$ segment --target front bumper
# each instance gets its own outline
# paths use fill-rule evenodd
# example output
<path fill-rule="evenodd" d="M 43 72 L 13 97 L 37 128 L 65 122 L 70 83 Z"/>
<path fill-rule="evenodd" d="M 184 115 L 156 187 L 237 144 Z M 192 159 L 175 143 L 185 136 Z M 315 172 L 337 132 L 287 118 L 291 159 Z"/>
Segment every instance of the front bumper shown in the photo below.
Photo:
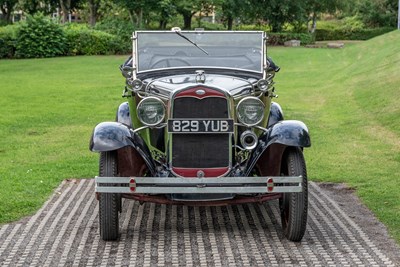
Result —
<path fill-rule="evenodd" d="M 209 178 L 157 177 L 95 177 L 96 186 L 94 190 L 98 193 L 111 193 L 134 194 L 215 194 L 219 193 L 242 194 L 252 194 L 283 193 L 291 193 L 302 192 L 302 176 L 278 176 L 274 177 L 217 177 Z"/>

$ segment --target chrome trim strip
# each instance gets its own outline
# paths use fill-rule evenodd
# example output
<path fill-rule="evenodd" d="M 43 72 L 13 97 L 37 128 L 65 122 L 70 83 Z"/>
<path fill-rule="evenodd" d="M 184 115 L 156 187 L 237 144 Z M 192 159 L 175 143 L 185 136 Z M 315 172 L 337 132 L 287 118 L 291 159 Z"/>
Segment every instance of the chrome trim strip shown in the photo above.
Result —
<path fill-rule="evenodd" d="M 302 176 L 279 176 L 277 177 L 233 177 L 211 178 L 185 178 L 177 177 L 173 178 L 151 177 L 95 177 L 96 185 L 95 191 L 99 193 L 130 193 L 153 194 L 161 194 L 184 193 L 192 194 L 213 193 L 233 193 L 238 194 L 261 193 L 275 193 L 302 192 Z M 134 191 L 131 191 L 130 186 L 131 179 L 135 179 L 136 186 Z M 273 182 L 271 187 L 271 178 Z"/>
<path fill-rule="evenodd" d="M 159 129 L 163 128 L 167 126 L 167 123 L 160 123 L 160 124 L 153 126 L 148 126 L 146 125 L 142 127 L 140 127 L 136 129 L 130 129 L 130 132 L 133 133 L 133 134 L 145 129 L 150 128 L 154 128 Z"/>
<path fill-rule="evenodd" d="M 216 185 L 225 184 L 264 184 L 266 186 L 269 179 L 273 180 L 274 184 L 279 183 L 302 183 L 302 175 L 298 176 L 274 176 L 252 177 L 211 177 L 207 178 L 189 177 L 182 178 L 184 177 L 102 177 L 96 176 L 95 179 L 96 183 L 125 183 L 129 184 L 131 179 L 135 179 L 137 185 L 144 184 L 168 185 L 175 184 L 193 185 L 200 184 L 218 184 Z"/>
<path fill-rule="evenodd" d="M 250 127 L 244 124 L 240 123 L 234 123 L 235 126 L 238 126 L 250 128 L 255 128 L 261 130 L 265 132 L 268 132 L 268 129 L 265 128 L 260 126 L 256 125 Z"/>
<path fill-rule="evenodd" d="M 132 39 L 132 56 L 133 60 L 132 61 L 132 66 L 133 64 L 135 65 L 131 67 L 133 68 L 132 75 L 132 79 L 136 79 L 137 75 L 138 58 L 137 55 L 137 41 L 136 43 L 137 37 L 136 32 L 133 32 L 131 39 Z"/>
<path fill-rule="evenodd" d="M 235 30 L 231 31 L 220 31 L 214 30 L 198 31 L 192 30 L 190 31 L 186 30 L 182 30 L 181 33 L 203 33 L 205 32 L 210 33 L 214 33 L 218 34 L 219 33 L 234 33 L 232 32 L 241 33 L 266 33 L 263 31 L 240 31 Z M 173 31 L 169 30 L 154 30 L 156 31 L 148 30 L 144 30 L 142 31 L 136 31 L 136 33 L 170 33 Z"/>
<path fill-rule="evenodd" d="M 160 71 L 161 70 L 170 70 L 179 69 L 177 70 L 184 69 L 214 69 L 238 71 L 243 71 L 256 74 L 263 74 L 263 71 L 257 71 L 246 69 L 239 68 L 223 67 L 218 67 L 206 66 L 202 65 L 204 66 L 188 66 L 182 67 L 164 68 L 160 68 L 148 70 L 140 71 L 136 72 L 139 74 L 142 74 Z"/>
<path fill-rule="evenodd" d="M 141 194 L 178 194 L 182 193 L 189 194 L 208 194 L 212 193 L 243 194 L 266 193 L 291 193 L 302 192 L 302 186 L 286 187 L 282 188 L 276 187 L 269 191 L 266 186 L 262 187 L 203 187 L 144 187 L 137 187 L 134 193 Z M 101 193 L 132 193 L 129 188 L 102 187 L 96 187 L 96 192 Z"/>

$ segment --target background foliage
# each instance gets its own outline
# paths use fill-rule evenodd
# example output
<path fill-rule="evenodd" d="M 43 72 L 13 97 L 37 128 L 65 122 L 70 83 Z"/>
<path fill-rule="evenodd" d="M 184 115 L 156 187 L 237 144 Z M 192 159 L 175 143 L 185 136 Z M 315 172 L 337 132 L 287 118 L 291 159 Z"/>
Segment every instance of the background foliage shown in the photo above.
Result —
<path fill-rule="evenodd" d="M 15 19 L 27 16 L 26 21 L 14 23 L 14 27 L 0 27 L 0 58 L 14 58 L 47 57 L 69 55 L 96 55 L 130 53 L 130 35 L 136 29 L 168 29 L 174 26 L 179 26 L 184 29 L 203 28 L 207 30 L 262 30 L 270 33 L 269 45 L 282 45 L 286 40 L 299 39 L 303 45 L 322 40 L 366 40 L 394 29 L 397 19 L 398 0 L 230 0 L 61 0 L 0 0 L 0 25 L 12 23 L 13 14 Z M 70 14 L 83 20 L 79 23 L 67 23 Z M 17 10 L 18 16 L 14 14 Z"/>
<path fill-rule="evenodd" d="M 37 15 L 28 17 L 26 21 L 18 27 L 15 57 L 26 58 L 51 57 L 63 55 L 65 50 L 66 43 L 65 34 L 61 26 L 50 19 L 38 13 Z"/>
<path fill-rule="evenodd" d="M 121 44 L 126 43 L 121 41 L 121 39 L 116 36 L 109 33 L 97 30 L 90 28 L 85 25 L 74 24 L 70 24 L 64 28 L 64 30 L 67 40 L 66 44 L 67 48 L 66 55 L 97 55 L 118 54 L 126 52 Z"/>
<path fill-rule="evenodd" d="M 363 201 L 388 227 L 396 240 L 400 242 L 400 131 L 400 110 L 398 106 L 400 77 L 398 73 L 400 66 L 400 31 L 395 31 L 362 43 L 346 45 L 344 49 L 321 49 L 270 47 L 268 53 L 281 68 L 275 79 L 278 96 L 276 100 L 282 106 L 286 119 L 302 120 L 308 125 L 312 139 L 312 147 L 305 150 L 309 178 L 314 181 L 343 182 L 354 188 Z M 98 171 L 98 154 L 89 151 L 88 146 L 93 127 L 99 122 L 114 120 L 117 107 L 126 100 L 120 97 L 125 82 L 118 68 L 127 56 L 78 56 L 58 58 L 9 60 L 0 60 L 0 113 L 5 115 L 0 117 L 0 223 L 9 222 L 35 212 L 63 179 L 93 177 Z"/>

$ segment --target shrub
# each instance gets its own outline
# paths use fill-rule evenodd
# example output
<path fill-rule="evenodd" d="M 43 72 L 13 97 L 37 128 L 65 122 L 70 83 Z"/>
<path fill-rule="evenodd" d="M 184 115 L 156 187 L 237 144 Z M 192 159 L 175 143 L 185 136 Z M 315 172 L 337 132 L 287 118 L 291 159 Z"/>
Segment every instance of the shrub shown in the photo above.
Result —
<path fill-rule="evenodd" d="M 39 14 L 32 16 L 28 16 L 26 22 L 21 23 L 18 32 L 15 57 L 26 58 L 51 57 L 63 55 L 65 51 L 65 37 L 64 32 L 61 26 L 50 19 L 41 14 Z"/>
<path fill-rule="evenodd" d="M 313 36 L 312 34 L 302 33 L 267 33 L 268 39 L 268 44 L 271 45 L 283 45 L 285 41 L 294 40 L 300 40 L 301 44 L 305 45 L 313 43 Z"/>
<path fill-rule="evenodd" d="M 132 34 L 135 30 L 134 26 L 129 19 L 125 19 L 118 17 L 107 17 L 100 22 L 96 24 L 95 29 L 101 31 L 106 32 L 115 36 L 119 39 L 121 52 L 123 53 L 127 53 L 131 51 L 131 38 Z"/>
<path fill-rule="evenodd" d="M 263 31 L 267 32 L 271 31 L 271 28 L 267 25 L 262 24 L 258 24 L 252 25 L 243 24 L 241 25 L 234 26 L 234 30 L 254 31 Z"/>
<path fill-rule="evenodd" d="M 136 30 L 130 20 L 112 16 L 105 18 L 99 22 L 98 22 L 94 28 L 96 30 L 98 30 L 112 34 L 119 37 L 123 41 L 125 41 L 129 43 L 133 32 Z"/>
<path fill-rule="evenodd" d="M 14 57 L 15 52 L 16 48 L 17 33 L 18 29 L 18 25 L 9 25 L 4 27 L 0 27 L 0 58 L 10 58 Z"/>
<path fill-rule="evenodd" d="M 389 27 L 376 28 L 368 29 L 349 29 L 345 27 L 333 29 L 316 29 L 316 41 L 339 40 L 367 40 L 372 38 L 394 30 L 393 28 Z"/>
<path fill-rule="evenodd" d="M 97 55 L 114 54 L 118 54 L 125 53 L 124 49 L 124 45 L 118 37 L 114 35 L 104 32 L 88 28 L 87 26 L 83 25 L 72 24 L 64 28 L 67 40 L 67 55 Z"/>
<path fill-rule="evenodd" d="M 213 31 L 222 30 L 226 30 L 226 27 L 224 25 L 217 23 L 213 23 L 206 21 L 201 21 L 201 25 L 202 26 L 198 27 L 198 23 L 196 20 L 196 23 L 192 24 L 192 27 L 193 29 L 198 28 L 203 28 L 205 30 L 215 30 Z"/>

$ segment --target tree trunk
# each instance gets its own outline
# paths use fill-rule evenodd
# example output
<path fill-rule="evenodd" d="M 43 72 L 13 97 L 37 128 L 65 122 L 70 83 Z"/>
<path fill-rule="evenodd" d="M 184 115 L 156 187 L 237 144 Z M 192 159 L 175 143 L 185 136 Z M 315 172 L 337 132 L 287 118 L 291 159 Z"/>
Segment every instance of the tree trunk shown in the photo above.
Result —
<path fill-rule="evenodd" d="M 143 12 L 143 10 L 141 9 L 137 9 L 136 11 L 135 9 L 136 21 L 136 27 L 140 29 L 142 28 Z"/>
<path fill-rule="evenodd" d="M 96 23 L 98 7 L 100 5 L 94 1 L 96 0 L 89 0 L 89 23 L 91 27 L 94 27 Z"/>
<path fill-rule="evenodd" d="M 310 33 L 315 33 L 315 31 L 317 28 L 317 13 L 314 12 L 313 15 L 312 20 L 312 24 Z"/>
<path fill-rule="evenodd" d="M 130 9 L 128 9 L 128 13 L 129 13 L 130 20 L 133 26 L 134 25 L 135 27 L 134 15 L 134 11 Z"/>
<path fill-rule="evenodd" d="M 187 14 L 182 14 L 183 16 L 184 21 L 184 25 L 183 29 L 190 30 L 191 28 L 192 14 L 190 13 L 185 13 Z"/>
<path fill-rule="evenodd" d="M 10 5 L 12 4 L 6 1 L 1 7 L 0 5 L 0 9 L 4 17 L 4 21 L 8 24 L 11 24 L 12 22 L 12 18 L 13 6 Z"/>
<path fill-rule="evenodd" d="M 65 0 L 61 0 L 59 1 L 62 12 L 62 23 L 65 24 L 68 20 L 68 10 L 69 10 L 64 1 Z"/>
<path fill-rule="evenodd" d="M 234 17 L 230 16 L 227 18 L 227 22 L 228 30 L 232 30 L 233 28 L 233 18 Z"/>
<path fill-rule="evenodd" d="M 167 25 L 167 20 L 163 19 L 162 18 L 159 22 L 159 27 L 161 30 L 165 30 Z"/>

